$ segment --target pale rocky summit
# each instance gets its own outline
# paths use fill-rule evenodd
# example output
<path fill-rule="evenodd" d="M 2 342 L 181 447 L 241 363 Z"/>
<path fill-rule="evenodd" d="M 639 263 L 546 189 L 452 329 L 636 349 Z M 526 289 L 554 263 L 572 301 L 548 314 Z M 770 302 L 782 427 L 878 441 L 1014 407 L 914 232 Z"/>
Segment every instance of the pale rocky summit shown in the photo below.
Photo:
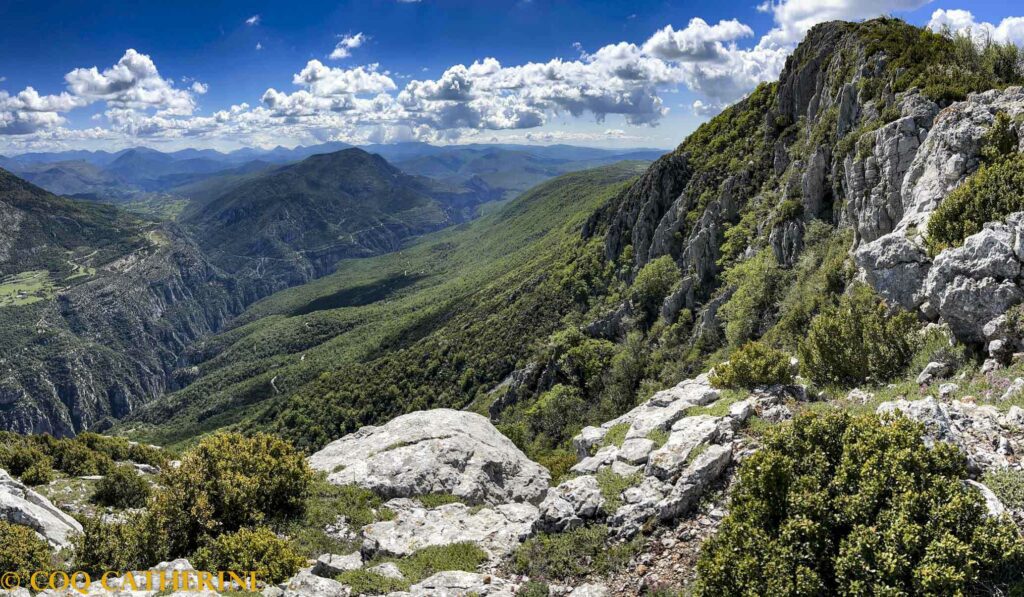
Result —
<path fill-rule="evenodd" d="M 30 527 L 54 547 L 61 548 L 70 547 L 72 535 L 82 532 L 82 526 L 78 521 L 55 506 L 46 498 L 14 479 L 5 471 L 0 468 L 0 518 L 9 522 Z"/>
<path fill-rule="evenodd" d="M 1008 217 L 1005 223 L 995 222 L 987 224 L 982 231 L 967 238 L 962 247 L 945 250 L 936 257 L 924 285 L 923 292 L 928 300 L 928 308 L 926 312 L 939 317 L 948 324 L 955 335 L 964 341 L 981 343 L 985 340 L 985 325 L 1001 316 L 1011 307 L 1024 301 L 1024 292 L 1021 288 L 1024 256 L 1024 213 L 1017 213 Z"/>
<path fill-rule="evenodd" d="M 310 467 L 329 473 L 328 480 L 337 485 L 355 484 L 389 497 L 407 497 L 437 493 L 450 493 L 469 503 L 497 505 L 512 502 L 540 502 L 547 490 L 551 474 L 543 467 L 531 461 L 484 417 L 477 414 L 447 409 L 436 409 L 403 415 L 381 426 L 369 426 L 333 442 L 309 458 Z"/>

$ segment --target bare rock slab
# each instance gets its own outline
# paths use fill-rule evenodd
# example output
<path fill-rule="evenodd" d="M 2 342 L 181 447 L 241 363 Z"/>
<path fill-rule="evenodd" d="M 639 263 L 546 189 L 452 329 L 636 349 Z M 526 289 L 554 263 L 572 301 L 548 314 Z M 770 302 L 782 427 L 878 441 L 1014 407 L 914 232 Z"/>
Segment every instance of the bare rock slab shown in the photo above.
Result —
<path fill-rule="evenodd" d="M 328 481 L 338 485 L 358 485 L 389 497 L 409 497 L 434 493 L 450 493 L 469 503 L 494 505 L 515 502 L 538 503 L 547 491 L 551 475 L 544 467 L 532 461 L 484 417 L 473 413 L 446 409 L 411 412 L 380 426 L 369 426 L 333 442 L 309 458 L 311 468 L 329 472 Z"/>

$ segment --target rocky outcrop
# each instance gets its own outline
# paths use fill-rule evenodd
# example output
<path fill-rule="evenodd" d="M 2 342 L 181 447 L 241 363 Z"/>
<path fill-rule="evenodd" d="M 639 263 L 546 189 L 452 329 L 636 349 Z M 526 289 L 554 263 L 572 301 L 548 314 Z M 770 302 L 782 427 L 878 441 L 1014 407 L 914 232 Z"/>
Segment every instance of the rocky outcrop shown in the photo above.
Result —
<path fill-rule="evenodd" d="M 901 194 L 904 180 L 914 161 L 919 149 L 926 139 L 938 112 L 938 106 L 915 91 L 898 99 L 901 117 L 871 133 L 871 152 L 867 155 L 859 155 L 855 152 L 845 158 L 843 185 L 848 199 L 847 211 L 854 228 L 857 245 L 873 241 L 893 231 L 904 215 L 904 202 Z M 866 143 L 862 138 L 859 143 Z"/>
<path fill-rule="evenodd" d="M 679 211 L 682 206 L 674 205 L 688 182 L 691 172 L 687 156 L 675 153 L 669 153 L 655 161 L 646 172 L 625 194 L 619 204 L 618 210 L 612 217 L 605 243 L 607 256 L 611 259 L 617 259 L 626 245 L 632 245 L 637 264 L 642 265 L 647 262 L 655 228 L 670 210 Z"/>
<path fill-rule="evenodd" d="M 631 537 L 650 519 L 669 521 L 686 514 L 732 461 L 734 432 L 754 411 L 754 400 L 740 402 L 730 405 L 725 416 L 699 415 L 687 416 L 688 411 L 696 407 L 712 404 L 721 399 L 717 390 L 711 388 L 706 374 L 655 394 L 651 399 L 622 416 L 596 427 L 586 427 L 573 441 L 581 460 L 572 470 L 584 476 L 564 482 L 552 490 L 542 504 L 538 528 L 549 530 L 563 530 L 581 524 L 586 520 L 606 516 L 608 525 L 620 536 Z M 607 470 L 614 474 L 635 479 L 635 484 L 623 491 L 619 497 L 621 504 L 611 511 L 601 497 L 595 475 Z M 610 429 L 628 425 L 622 445 L 604 445 L 604 440 Z M 660 435 L 664 437 L 660 444 L 651 439 Z"/>
<path fill-rule="evenodd" d="M 460 571 L 445 571 L 436 574 L 412 586 L 408 594 L 414 597 L 462 597 L 471 596 L 512 597 L 518 591 L 518 585 L 492 575 Z"/>
<path fill-rule="evenodd" d="M 535 526 L 539 530 L 547 532 L 562 532 L 582 526 L 586 521 L 595 519 L 600 514 L 604 501 L 597 479 L 590 475 L 584 475 L 569 480 L 550 490 L 539 506 L 539 515 Z"/>
<path fill-rule="evenodd" d="M 60 510 L 44 497 L 13 478 L 5 471 L 0 468 L 0 518 L 14 524 L 23 525 L 31 528 L 52 546 L 62 549 L 71 546 L 72 535 L 82 533 L 82 526 L 74 518 Z"/>
<path fill-rule="evenodd" d="M 936 316 L 948 324 L 955 335 L 963 341 L 979 343 L 985 341 L 985 325 L 1002 315 L 1011 307 L 1024 301 L 1024 291 L 1021 287 L 1024 256 L 1024 213 L 1016 213 L 1007 218 L 1005 223 L 990 223 L 980 232 L 967 238 L 962 247 L 945 250 L 936 257 L 923 288 L 923 294 L 927 297 L 926 314 Z"/>
<path fill-rule="evenodd" d="M 1024 468 L 1014 455 L 1024 450 L 1024 426 L 1024 412 L 1015 406 L 1003 414 L 994 406 L 979 406 L 973 403 L 954 400 L 950 402 L 938 400 L 932 396 L 917 400 L 902 399 L 881 404 L 877 409 L 878 414 L 899 413 L 924 424 L 926 444 L 938 441 L 950 442 L 960 447 L 968 457 L 969 468 L 977 472 L 986 470 L 1010 468 L 1020 470 Z"/>
<path fill-rule="evenodd" d="M 1024 88 L 1013 87 L 971 95 L 966 101 L 956 103 L 936 114 L 932 103 L 912 94 L 902 100 L 903 117 L 876 132 L 872 155 L 864 159 L 848 158 L 845 183 L 849 199 L 847 212 L 857 231 L 857 245 L 854 256 L 862 277 L 887 299 L 910 310 L 922 307 L 926 316 L 945 318 L 926 286 L 932 264 L 922 245 L 929 217 L 941 201 L 979 167 L 982 140 L 999 112 L 1014 117 L 1024 113 Z M 987 274 L 950 282 L 951 296 L 938 298 L 947 300 L 951 323 L 960 338 L 972 342 L 980 341 L 979 329 L 997 314 L 999 304 L 1011 300 L 1011 291 L 1001 287 L 998 272 L 994 285 L 983 281 Z M 961 320 L 960 298 L 994 291 L 1000 295 L 983 308 L 989 317 L 977 323 L 978 328 Z M 962 252 L 954 256 L 937 257 L 945 262 L 946 270 L 935 274 L 932 286 L 947 287 L 946 278 L 960 276 L 949 268 L 952 262 L 963 261 Z"/>
<path fill-rule="evenodd" d="M 473 510 L 461 503 L 446 504 L 432 509 L 425 508 L 410 500 L 399 499 L 388 502 L 387 506 L 396 513 L 395 519 L 371 524 L 362 529 L 364 540 L 362 550 L 365 554 L 377 554 L 393 556 L 408 556 L 423 548 L 467 542 L 473 542 L 495 559 L 508 554 L 523 540 L 531 535 L 533 526 L 538 517 L 538 508 L 528 503 L 513 503 Z"/>
<path fill-rule="evenodd" d="M 390 497 L 408 497 L 433 493 L 450 493 L 469 503 L 498 505 L 513 502 L 539 502 L 547 491 L 550 475 L 546 469 L 530 460 L 485 418 L 477 414 L 447 409 L 419 411 L 398 417 L 379 427 L 369 426 L 333 442 L 309 458 L 311 467 L 328 473 L 329 482 L 339 485 L 358 485 Z"/>

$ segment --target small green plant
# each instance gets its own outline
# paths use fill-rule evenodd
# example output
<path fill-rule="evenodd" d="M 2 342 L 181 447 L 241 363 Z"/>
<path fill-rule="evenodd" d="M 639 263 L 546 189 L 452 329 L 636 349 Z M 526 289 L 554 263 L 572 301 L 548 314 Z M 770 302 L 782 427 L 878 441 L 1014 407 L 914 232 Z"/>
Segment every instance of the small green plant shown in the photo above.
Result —
<path fill-rule="evenodd" d="M 615 512 L 623 503 L 621 493 L 631 487 L 635 486 L 641 482 L 644 476 L 639 472 L 626 476 L 620 475 L 612 471 L 610 467 L 606 467 L 597 472 L 596 477 L 604 502 L 603 508 L 606 512 L 611 513 Z"/>
<path fill-rule="evenodd" d="M 295 575 L 299 568 L 305 564 L 305 559 L 295 552 L 287 541 L 279 537 L 267 528 L 243 529 L 236 532 L 221 535 L 195 553 L 195 564 L 202 570 L 256 571 L 259 579 L 272 584 L 281 582 Z"/>
<path fill-rule="evenodd" d="M 335 579 L 349 587 L 354 595 L 379 595 L 408 590 L 410 584 L 407 580 L 390 578 L 370 571 L 366 569 L 360 569 L 344 572 Z"/>
<path fill-rule="evenodd" d="M 627 423 L 619 423 L 610 427 L 607 431 L 601 443 L 602 446 L 612 446 L 621 447 L 625 440 L 626 435 L 631 427 L 631 424 Z"/>
<path fill-rule="evenodd" d="M 730 360 L 715 367 L 710 379 L 713 386 L 719 388 L 741 388 L 752 389 L 759 386 L 781 384 L 791 384 L 794 379 L 788 355 L 761 342 L 751 342 L 744 345 L 730 355 Z"/>
<path fill-rule="evenodd" d="M 141 508 L 145 506 L 150 496 L 151 491 L 149 483 L 130 466 L 126 465 L 119 465 L 99 482 L 91 499 L 96 504 L 117 508 Z"/>
<path fill-rule="evenodd" d="M 658 428 L 651 431 L 647 434 L 647 439 L 651 440 L 654 444 L 655 449 L 659 448 L 665 445 L 669 438 L 669 431 Z"/>
<path fill-rule="evenodd" d="M 1024 508 L 1024 471 L 1006 469 L 987 472 L 980 481 L 992 490 L 1006 507 L 1014 509 Z"/>

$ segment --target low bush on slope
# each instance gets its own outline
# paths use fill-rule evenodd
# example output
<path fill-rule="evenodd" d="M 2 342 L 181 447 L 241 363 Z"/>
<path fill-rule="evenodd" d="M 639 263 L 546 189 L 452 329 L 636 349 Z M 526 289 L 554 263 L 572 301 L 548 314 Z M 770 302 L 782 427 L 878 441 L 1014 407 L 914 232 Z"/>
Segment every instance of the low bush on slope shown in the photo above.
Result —
<path fill-rule="evenodd" d="M 301 454 L 281 440 L 264 434 L 251 437 L 222 433 L 206 438 L 183 456 L 180 467 L 166 469 L 159 479 L 159 488 L 147 502 L 146 512 L 125 522 L 104 522 L 94 519 L 84 520 L 85 533 L 75 539 L 75 559 L 77 568 L 91 572 L 146 569 L 160 562 L 199 553 L 207 561 L 223 563 L 257 563 L 277 580 L 292 575 L 301 561 L 291 546 L 273 542 L 258 527 L 274 524 L 284 524 L 303 515 L 313 476 Z"/>
<path fill-rule="evenodd" d="M 730 504 L 730 511 L 717 533 L 704 545 L 698 564 L 699 595 L 960 595 L 1000 589 L 1024 579 L 1024 541 L 1008 518 L 989 518 L 982 495 L 964 483 L 966 460 L 954 445 L 939 443 L 928 449 L 921 438 L 922 425 L 902 417 L 882 422 L 873 415 L 858 417 L 836 412 L 802 415 L 766 436 L 763 448 L 743 462 Z"/>
<path fill-rule="evenodd" d="M 943 248 L 961 246 L 967 237 L 981 231 L 985 223 L 999 220 L 1012 213 L 1024 210 L 1024 154 L 1017 154 L 990 165 L 983 165 L 960 186 L 950 193 L 939 205 L 933 213 L 928 224 L 927 237 L 931 253 L 939 253 Z"/>

